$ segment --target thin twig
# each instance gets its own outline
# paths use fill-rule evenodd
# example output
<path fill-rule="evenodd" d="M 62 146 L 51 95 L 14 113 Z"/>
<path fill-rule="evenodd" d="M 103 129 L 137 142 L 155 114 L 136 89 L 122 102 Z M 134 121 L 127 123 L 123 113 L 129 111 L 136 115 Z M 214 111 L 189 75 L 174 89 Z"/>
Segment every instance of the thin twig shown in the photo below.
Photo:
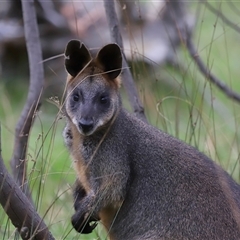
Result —
<path fill-rule="evenodd" d="M 240 15 L 240 12 L 236 5 L 235 5 L 231 0 L 227 2 L 232 11 L 238 16 Z"/>
<path fill-rule="evenodd" d="M 198 67 L 200 71 L 209 81 L 215 85 L 226 95 L 230 98 L 238 102 L 239 104 L 240 100 L 240 94 L 235 92 L 231 89 L 222 81 L 211 73 L 211 72 L 204 63 L 200 57 L 198 53 L 192 40 L 192 37 L 190 33 L 188 33 L 186 39 L 186 46 L 189 53 L 192 58 Z"/>
<path fill-rule="evenodd" d="M 42 52 L 40 43 L 38 27 L 36 18 L 36 14 L 33 0 L 26 1 L 22 0 L 22 5 L 24 24 L 25 36 L 27 48 L 30 70 L 30 82 L 27 100 L 18 122 L 16 126 L 15 135 L 15 142 L 13 156 L 11 161 L 11 165 L 14 177 L 17 183 L 21 187 L 23 191 L 28 197 L 32 202 L 30 192 L 28 187 L 27 180 L 27 164 L 26 157 L 29 134 L 33 123 L 35 111 L 39 108 L 39 100 L 42 92 L 44 81 L 44 77 L 42 61 Z"/>
<path fill-rule="evenodd" d="M 203 2 L 210 11 L 216 15 L 226 24 L 237 32 L 240 33 L 240 27 L 236 24 L 229 20 L 223 13 L 216 9 L 210 4 L 205 0 L 203 0 Z"/>
<path fill-rule="evenodd" d="M 1 156 L 2 152 L 2 148 L 1 135 L 2 137 L 1 128 L 1 121 L 0 124 L 0 158 Z"/>
<path fill-rule="evenodd" d="M 122 51 L 123 53 L 123 65 L 122 78 L 123 84 L 128 96 L 129 100 L 130 103 L 134 112 L 138 117 L 146 122 L 147 121 L 146 117 L 144 113 L 144 109 L 140 99 L 131 73 L 128 66 L 124 52 Z M 115 9 L 114 2 L 114 0 L 104 0 L 104 5 L 107 19 L 111 35 L 111 40 L 119 45 L 122 50 L 123 50 L 123 43 L 119 25 L 119 23 Z"/>

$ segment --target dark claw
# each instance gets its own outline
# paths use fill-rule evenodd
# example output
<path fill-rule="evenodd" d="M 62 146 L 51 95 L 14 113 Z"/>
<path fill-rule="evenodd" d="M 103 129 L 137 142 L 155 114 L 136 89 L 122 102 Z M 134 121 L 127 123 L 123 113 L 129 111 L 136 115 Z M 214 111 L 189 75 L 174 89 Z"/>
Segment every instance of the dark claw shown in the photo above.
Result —
<path fill-rule="evenodd" d="M 94 230 L 98 223 L 97 224 L 97 220 L 91 217 L 88 218 L 87 221 L 84 221 L 84 217 L 78 218 L 80 217 L 76 214 L 75 213 L 72 217 L 72 224 L 75 230 L 80 233 L 87 234 L 91 233 Z M 91 223 L 93 224 L 90 224 Z"/>

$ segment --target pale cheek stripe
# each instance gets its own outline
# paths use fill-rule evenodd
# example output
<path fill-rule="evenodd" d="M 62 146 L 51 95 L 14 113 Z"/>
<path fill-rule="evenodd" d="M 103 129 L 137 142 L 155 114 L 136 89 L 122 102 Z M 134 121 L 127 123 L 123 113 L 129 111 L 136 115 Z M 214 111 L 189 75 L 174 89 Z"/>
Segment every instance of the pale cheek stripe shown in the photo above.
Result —
<path fill-rule="evenodd" d="M 74 125 L 78 126 L 78 122 L 75 116 L 72 120 L 73 124 L 76 124 Z"/>
<path fill-rule="evenodd" d="M 104 123 L 101 119 L 100 121 L 99 119 L 98 126 L 102 126 Z"/>

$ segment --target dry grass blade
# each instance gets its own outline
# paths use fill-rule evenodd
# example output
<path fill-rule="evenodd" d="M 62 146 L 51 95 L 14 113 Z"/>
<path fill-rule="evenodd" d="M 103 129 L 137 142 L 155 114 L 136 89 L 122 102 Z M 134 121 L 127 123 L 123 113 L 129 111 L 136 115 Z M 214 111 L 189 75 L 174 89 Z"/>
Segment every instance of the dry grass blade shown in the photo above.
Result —
<path fill-rule="evenodd" d="M 54 239 L 40 216 L 38 215 L 30 201 L 17 185 L 14 180 L 10 175 L 7 170 L 3 162 L 1 151 L 1 124 L 0 126 L 0 202 L 5 211 L 11 220 L 13 225 L 17 228 L 22 238 L 22 239 L 26 239 L 33 238 L 37 240 L 43 239 L 50 240 Z"/>

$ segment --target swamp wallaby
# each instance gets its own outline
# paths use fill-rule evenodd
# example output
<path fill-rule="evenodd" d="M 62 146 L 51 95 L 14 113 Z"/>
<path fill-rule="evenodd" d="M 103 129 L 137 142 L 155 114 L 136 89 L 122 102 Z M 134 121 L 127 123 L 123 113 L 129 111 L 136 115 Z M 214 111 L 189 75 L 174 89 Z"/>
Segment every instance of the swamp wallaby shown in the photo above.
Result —
<path fill-rule="evenodd" d="M 65 53 L 65 66 L 68 73 L 65 106 L 67 124 L 64 131 L 64 138 L 72 156 L 77 174 L 77 179 L 74 191 L 74 201 L 75 213 L 72 218 L 72 223 L 75 229 L 82 233 L 90 233 L 95 227 L 98 221 L 102 222 L 109 234 L 110 240 L 152 240 L 169 239 L 173 240 L 190 239 L 212 240 L 216 239 L 231 240 L 240 239 L 240 186 L 224 171 L 206 156 L 187 144 L 145 123 L 123 109 L 119 92 L 120 82 L 119 76 L 122 65 L 122 54 L 117 44 L 110 44 L 103 47 L 93 59 L 85 45 L 76 40 L 71 40 L 67 45 Z"/>

